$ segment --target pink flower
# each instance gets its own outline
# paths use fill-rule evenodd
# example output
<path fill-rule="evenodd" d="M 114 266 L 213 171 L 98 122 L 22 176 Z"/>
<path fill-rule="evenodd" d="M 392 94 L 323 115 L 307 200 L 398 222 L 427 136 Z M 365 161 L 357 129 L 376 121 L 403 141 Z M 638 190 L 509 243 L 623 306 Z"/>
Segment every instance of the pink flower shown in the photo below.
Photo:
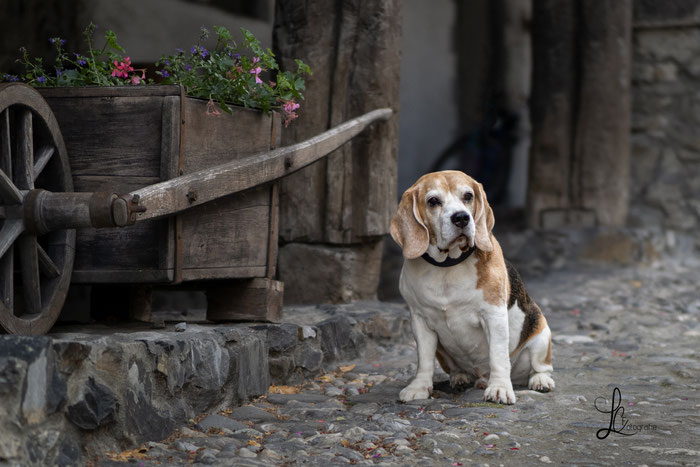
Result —
<path fill-rule="evenodd" d="M 294 111 L 300 107 L 299 103 L 294 102 L 294 99 L 291 99 L 287 101 L 283 101 L 282 109 L 284 122 L 287 128 L 289 124 L 293 120 L 297 118 L 298 116 Z"/>
<path fill-rule="evenodd" d="M 286 113 L 291 113 L 293 112 L 301 106 L 297 103 L 292 99 L 292 100 L 287 101 L 283 104 L 283 108 Z"/>
<path fill-rule="evenodd" d="M 258 63 L 260 60 L 260 58 L 258 57 L 254 57 L 253 59 L 253 63 Z"/>
<path fill-rule="evenodd" d="M 145 80 L 145 75 L 146 69 L 137 69 L 133 71 L 141 72 L 141 76 L 140 77 L 136 75 L 132 76 L 131 81 L 132 84 L 137 85 L 141 84 L 142 81 Z"/>
<path fill-rule="evenodd" d="M 250 70 L 250 73 L 255 75 L 256 84 L 261 84 L 263 81 L 260 79 L 259 74 L 260 74 L 262 70 L 261 67 L 257 67 Z"/>
<path fill-rule="evenodd" d="M 220 111 L 217 109 L 213 99 L 209 98 L 211 99 L 207 102 L 206 111 L 206 115 L 216 116 L 220 115 Z"/>
<path fill-rule="evenodd" d="M 115 59 L 114 64 L 115 68 L 112 72 L 111 76 L 116 76 L 122 78 L 128 78 L 128 72 L 135 70 L 131 65 L 130 57 L 126 57 L 120 64 Z"/>

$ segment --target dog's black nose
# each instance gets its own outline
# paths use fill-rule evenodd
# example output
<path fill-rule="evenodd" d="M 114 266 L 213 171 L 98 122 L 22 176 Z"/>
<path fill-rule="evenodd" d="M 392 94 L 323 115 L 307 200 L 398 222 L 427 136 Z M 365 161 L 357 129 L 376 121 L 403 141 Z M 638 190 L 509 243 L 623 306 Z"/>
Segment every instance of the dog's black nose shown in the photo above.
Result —
<path fill-rule="evenodd" d="M 451 222 L 455 225 L 460 228 L 462 228 L 469 224 L 470 217 L 468 213 L 465 211 L 461 211 L 463 212 L 458 212 L 452 215 L 451 218 Z"/>

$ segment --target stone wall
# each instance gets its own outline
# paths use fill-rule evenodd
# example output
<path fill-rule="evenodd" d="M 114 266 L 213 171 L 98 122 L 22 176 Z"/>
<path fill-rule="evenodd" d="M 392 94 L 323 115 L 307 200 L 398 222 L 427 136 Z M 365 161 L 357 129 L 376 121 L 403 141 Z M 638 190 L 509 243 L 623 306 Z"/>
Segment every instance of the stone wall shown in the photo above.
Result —
<path fill-rule="evenodd" d="M 657 226 L 667 229 L 691 232 L 700 227 L 700 73 L 700 0 L 672 0 L 661 2 L 646 0 L 636 0 L 634 7 L 634 28 L 633 35 L 634 49 L 632 78 L 633 86 L 630 199 L 628 225 L 632 227 L 646 227 Z"/>

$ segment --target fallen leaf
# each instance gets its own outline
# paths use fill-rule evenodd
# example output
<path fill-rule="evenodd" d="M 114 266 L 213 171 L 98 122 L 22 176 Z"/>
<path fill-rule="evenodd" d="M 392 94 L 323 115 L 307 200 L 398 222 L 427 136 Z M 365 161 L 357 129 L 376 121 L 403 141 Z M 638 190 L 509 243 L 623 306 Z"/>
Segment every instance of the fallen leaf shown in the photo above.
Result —
<path fill-rule="evenodd" d="M 249 446 L 261 447 L 260 443 L 254 440 L 248 440 L 247 443 L 248 447 Z"/>
<path fill-rule="evenodd" d="M 343 373 L 349 372 L 350 371 L 354 369 L 356 365 L 354 364 L 350 364 L 352 365 L 343 366 L 339 366 L 339 370 Z"/>
<path fill-rule="evenodd" d="M 344 439 L 340 441 L 342 446 L 347 448 L 351 446 L 353 444 L 346 440 Z"/>
<path fill-rule="evenodd" d="M 300 392 L 300 387 L 282 385 L 278 386 L 274 385 L 271 385 L 269 389 L 269 393 L 284 394 L 296 394 Z"/>
<path fill-rule="evenodd" d="M 333 378 L 331 375 L 326 374 L 321 376 L 318 379 L 323 382 L 332 382 Z"/>

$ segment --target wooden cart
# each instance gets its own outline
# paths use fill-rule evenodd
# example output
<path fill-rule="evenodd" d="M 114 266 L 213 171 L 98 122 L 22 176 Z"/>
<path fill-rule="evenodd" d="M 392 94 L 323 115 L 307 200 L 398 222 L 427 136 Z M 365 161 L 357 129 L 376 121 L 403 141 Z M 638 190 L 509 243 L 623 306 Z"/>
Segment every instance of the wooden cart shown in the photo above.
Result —
<path fill-rule="evenodd" d="M 277 249 L 277 180 L 327 155 L 375 121 L 390 119 L 392 109 L 379 109 L 342 124 L 307 141 L 287 147 L 279 147 L 280 117 L 237 107 L 232 115 L 209 112 L 205 101 L 186 97 L 179 86 L 67 88 L 46 88 L 38 91 L 23 84 L 0 84 L 0 326 L 9 333 L 46 334 L 60 314 L 71 281 L 76 283 L 145 284 L 175 284 L 191 281 L 255 278 L 247 287 L 267 292 L 280 290 L 274 279 Z"/>

